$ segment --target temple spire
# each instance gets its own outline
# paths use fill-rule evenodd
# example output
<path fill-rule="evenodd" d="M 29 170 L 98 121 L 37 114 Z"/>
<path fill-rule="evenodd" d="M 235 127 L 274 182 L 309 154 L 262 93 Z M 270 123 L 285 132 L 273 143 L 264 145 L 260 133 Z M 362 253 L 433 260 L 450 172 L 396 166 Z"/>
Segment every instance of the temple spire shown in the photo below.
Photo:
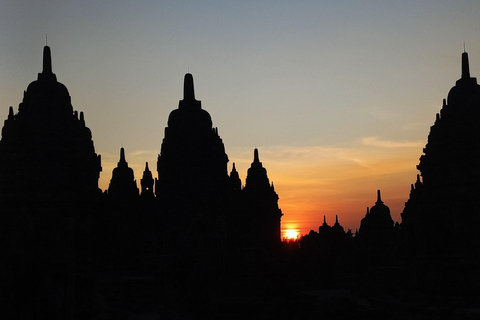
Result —
<path fill-rule="evenodd" d="M 188 73 L 186 73 L 184 79 L 184 101 L 195 101 L 194 86 L 193 78 L 192 74 Z"/>
<path fill-rule="evenodd" d="M 43 54 L 43 61 L 42 72 L 38 74 L 38 80 L 43 81 L 56 81 L 56 77 L 54 73 L 53 75 L 52 69 L 51 52 L 51 51 L 49 46 L 45 45 L 44 47 Z"/>
<path fill-rule="evenodd" d="M 126 163 L 125 154 L 125 153 L 123 146 L 120 150 L 120 155 L 119 166 L 120 164 L 124 164 Z"/>
<path fill-rule="evenodd" d="M 468 79 L 470 78 L 469 65 L 468 54 L 467 52 L 463 52 L 462 55 L 462 79 Z"/>
<path fill-rule="evenodd" d="M 12 105 L 11 107 L 10 105 L 9 110 L 8 119 L 10 120 L 14 118 L 14 113 Z"/>
<path fill-rule="evenodd" d="M 259 155 L 258 150 L 256 147 L 254 150 L 254 163 L 258 163 L 259 161 Z"/>
<path fill-rule="evenodd" d="M 383 204 L 383 201 L 381 199 L 381 195 L 380 190 L 377 190 L 377 199 L 376 204 Z"/>
<path fill-rule="evenodd" d="M 43 68 L 42 73 L 45 74 L 52 74 L 52 70 L 51 55 L 50 47 L 46 46 L 44 47 L 43 58 Z"/>

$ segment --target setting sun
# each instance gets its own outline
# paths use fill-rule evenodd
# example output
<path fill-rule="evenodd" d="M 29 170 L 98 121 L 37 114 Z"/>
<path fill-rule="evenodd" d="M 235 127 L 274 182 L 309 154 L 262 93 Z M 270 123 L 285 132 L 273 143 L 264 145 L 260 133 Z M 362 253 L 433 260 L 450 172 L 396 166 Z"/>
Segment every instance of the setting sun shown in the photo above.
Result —
<path fill-rule="evenodd" d="M 297 239 L 299 235 L 299 233 L 295 230 L 293 229 L 289 229 L 285 231 L 285 238 L 288 239 Z"/>

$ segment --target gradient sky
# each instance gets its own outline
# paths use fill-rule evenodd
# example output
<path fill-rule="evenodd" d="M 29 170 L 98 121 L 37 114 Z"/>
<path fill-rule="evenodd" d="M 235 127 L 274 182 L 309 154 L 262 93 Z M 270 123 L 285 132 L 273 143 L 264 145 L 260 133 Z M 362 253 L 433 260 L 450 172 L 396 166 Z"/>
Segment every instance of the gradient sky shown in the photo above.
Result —
<path fill-rule="evenodd" d="M 0 119 L 6 119 L 9 105 L 17 112 L 25 88 L 41 73 L 42 53 L 46 34 L 52 51 L 53 71 L 70 92 L 74 109 L 85 112 L 86 125 L 92 130 L 96 152 L 102 155 L 101 189 L 106 189 L 119 157 L 119 149 L 124 145 L 127 159 L 139 182 L 146 161 L 155 168 L 168 116 L 182 98 L 183 75 L 189 71 L 194 75 L 196 96 L 209 113 L 223 140 L 231 163 L 235 162 L 243 182 L 256 147 L 280 198 L 279 204 L 284 213 L 282 223 L 283 229 L 294 228 L 304 234 L 320 225 L 325 214 L 330 225 L 338 214 L 340 222 L 346 229 L 357 229 L 368 207 L 375 203 L 377 189 L 381 189 L 384 202 L 390 207 L 393 219 L 397 222 L 417 173 L 416 166 L 434 119 L 450 89 L 461 74 L 460 65 L 464 42 L 470 57 L 471 75 L 480 77 L 480 1 L 139 1 L 53 1 L 0 0 Z"/>

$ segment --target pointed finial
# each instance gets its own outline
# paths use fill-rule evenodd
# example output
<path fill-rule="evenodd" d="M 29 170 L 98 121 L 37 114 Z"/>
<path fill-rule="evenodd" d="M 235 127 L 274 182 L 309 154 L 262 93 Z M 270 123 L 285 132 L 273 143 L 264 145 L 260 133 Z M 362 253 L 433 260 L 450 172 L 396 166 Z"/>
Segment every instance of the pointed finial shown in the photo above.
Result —
<path fill-rule="evenodd" d="M 80 112 L 80 121 L 81 125 L 85 127 L 85 122 L 84 113 L 82 112 Z"/>
<path fill-rule="evenodd" d="M 324 222 L 322 223 L 327 224 L 326 221 L 326 216 L 324 214 Z"/>
<path fill-rule="evenodd" d="M 256 147 L 254 150 L 254 162 L 257 162 L 258 164 L 259 160 L 259 155 L 258 150 Z"/>
<path fill-rule="evenodd" d="M 123 147 L 121 147 L 120 152 L 120 159 L 119 163 L 124 163 L 126 162 L 125 155 L 125 151 Z"/>
<path fill-rule="evenodd" d="M 380 190 L 377 190 L 377 202 L 375 203 L 383 203 L 383 201 L 381 199 L 381 195 Z"/>
<path fill-rule="evenodd" d="M 467 52 L 463 52 L 462 55 L 462 79 L 468 79 L 470 78 L 469 67 L 468 53 Z"/>
<path fill-rule="evenodd" d="M 82 126 L 85 126 L 85 120 L 83 111 L 81 111 L 80 114 L 80 122 Z"/>
<path fill-rule="evenodd" d="M 233 161 L 233 166 L 232 171 L 236 171 L 235 161 L 234 163 Z"/>
<path fill-rule="evenodd" d="M 52 70 L 51 55 L 50 47 L 46 46 L 44 47 L 43 58 L 43 68 L 42 73 L 45 74 L 52 74 Z"/>
<path fill-rule="evenodd" d="M 193 77 L 192 74 L 188 73 L 187 73 L 184 78 L 184 101 L 193 101 L 195 100 L 194 87 Z"/>
<path fill-rule="evenodd" d="M 146 162 L 145 167 L 145 171 L 149 170 L 148 163 L 149 162 Z"/>
<path fill-rule="evenodd" d="M 420 176 L 421 175 L 417 174 L 417 179 L 415 183 L 415 188 L 418 189 L 422 188 L 423 185 L 421 181 Z"/>
<path fill-rule="evenodd" d="M 9 110 L 8 119 L 13 119 L 14 117 L 14 113 L 12 105 L 11 107 L 10 105 Z"/>
<path fill-rule="evenodd" d="M 339 224 L 338 219 L 338 215 L 336 215 L 336 222 L 334 223 Z"/>

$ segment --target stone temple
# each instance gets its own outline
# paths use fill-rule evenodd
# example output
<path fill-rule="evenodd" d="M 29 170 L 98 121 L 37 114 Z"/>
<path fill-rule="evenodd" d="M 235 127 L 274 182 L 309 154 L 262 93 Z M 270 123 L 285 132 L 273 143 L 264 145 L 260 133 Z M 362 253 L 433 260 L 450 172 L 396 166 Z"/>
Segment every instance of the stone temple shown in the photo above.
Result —
<path fill-rule="evenodd" d="M 0 147 L 0 264 L 6 267 L 12 286 L 5 289 L 13 297 L 11 307 L 19 318 L 31 318 L 35 314 L 68 308 L 72 295 L 78 300 L 87 297 L 92 280 L 102 274 L 108 274 L 116 279 L 151 275 L 160 272 L 173 276 L 177 273 L 179 281 L 190 281 L 186 274 L 196 274 L 213 270 L 222 273 L 249 251 L 271 254 L 280 247 L 280 222 L 282 213 L 278 206 L 278 197 L 259 158 L 258 150 L 254 149 L 254 159 L 244 188 L 234 165 L 230 176 L 227 171 L 228 158 L 217 128 L 213 128 L 210 114 L 202 108 L 201 102 L 195 98 L 193 76 L 186 73 L 184 83 L 184 97 L 169 117 L 156 167 L 158 176 L 155 178 L 147 163 L 139 187 L 127 162 L 128 151 L 121 147 L 118 166 L 113 171 L 108 190 L 103 191 L 98 188 L 99 175 L 102 170 L 101 157 L 96 153 L 90 129 L 86 125 L 84 114 L 73 109 L 69 92 L 52 71 L 51 48 L 45 45 L 43 55 L 43 70 L 28 87 L 16 113 L 12 106 L 3 127 Z M 49 290 L 53 293 L 49 299 L 41 294 Z M 89 289 L 79 290 L 78 283 L 85 284 Z M 30 304 L 33 309 L 22 307 Z M 53 305 L 61 303 L 60 309 Z"/>
<path fill-rule="evenodd" d="M 479 283 L 471 280 L 479 278 L 477 270 L 480 263 L 480 241 L 477 235 L 480 224 L 480 166 L 480 129 L 478 122 L 480 115 L 480 88 L 475 77 L 470 76 L 468 55 L 465 51 L 462 55 L 461 77 L 450 91 L 430 130 L 427 142 L 417 168 L 420 172 L 415 183 L 411 187 L 410 195 L 402 214 L 402 226 L 405 258 L 413 264 L 420 265 L 419 276 L 430 279 L 433 283 L 440 278 L 460 286 L 465 285 L 460 278 L 468 279 L 472 283 Z"/>

